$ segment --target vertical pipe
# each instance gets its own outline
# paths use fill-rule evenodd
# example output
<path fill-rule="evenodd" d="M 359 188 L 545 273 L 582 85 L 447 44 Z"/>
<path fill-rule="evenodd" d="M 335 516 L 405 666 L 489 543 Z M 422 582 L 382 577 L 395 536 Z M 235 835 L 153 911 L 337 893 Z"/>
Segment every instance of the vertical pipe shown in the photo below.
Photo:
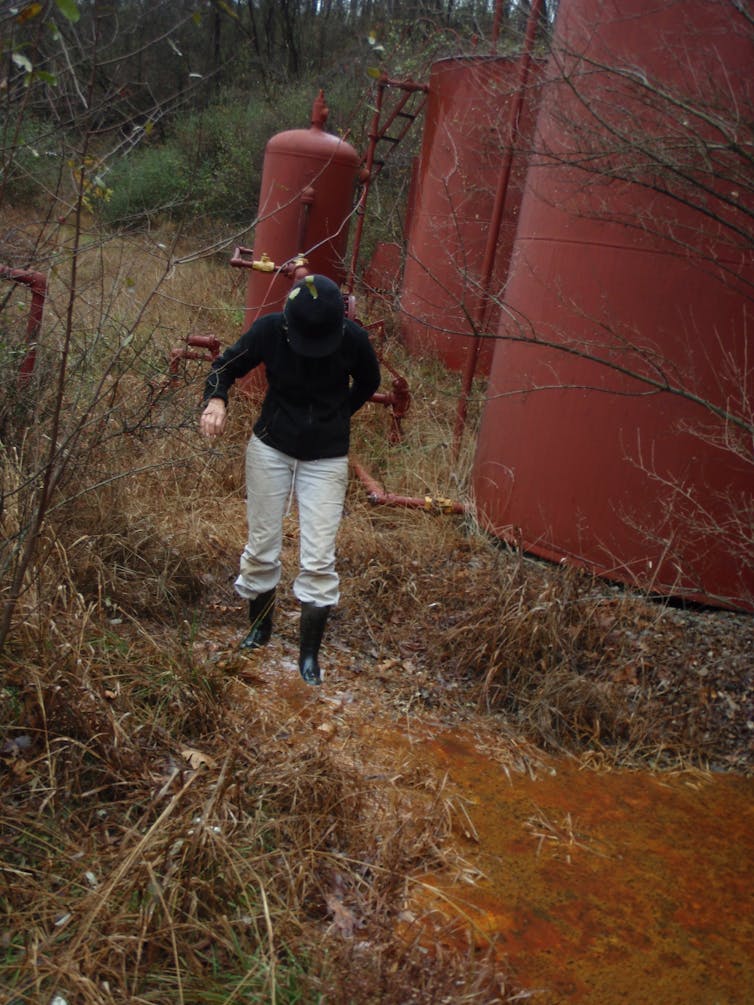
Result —
<path fill-rule="evenodd" d="M 388 81 L 387 75 L 383 74 L 378 81 L 375 110 L 369 135 L 369 141 L 362 174 L 363 182 L 363 189 L 358 201 L 353 249 L 347 285 L 347 291 L 352 294 L 354 285 L 357 264 L 364 223 L 365 208 L 372 176 L 376 145 L 379 138 L 379 127 L 385 88 Z"/>
<path fill-rule="evenodd" d="M 401 81 L 392 80 L 384 73 L 379 76 L 376 105 L 369 136 L 369 142 L 361 174 L 363 189 L 356 207 L 357 220 L 349 274 L 347 282 L 349 294 L 353 291 L 363 229 L 366 204 L 371 184 L 374 179 L 375 152 L 377 144 L 385 135 L 387 130 L 402 113 L 404 107 L 414 93 L 421 91 L 426 95 L 429 85 L 418 84 L 411 80 Z M 385 122 L 381 122 L 385 88 L 390 86 L 401 88 L 404 92 Z M 423 102 L 419 109 L 409 116 L 410 121 L 403 126 L 396 137 L 391 138 L 392 142 L 397 144 L 404 138 L 412 122 L 423 106 Z"/>
<path fill-rule="evenodd" d="M 43 273 L 13 269 L 6 266 L 0 266 L 0 278 L 6 279 L 29 286 L 32 292 L 32 299 L 27 328 L 27 339 L 28 351 L 20 366 L 18 378 L 20 385 L 29 382 L 34 370 L 36 361 L 36 344 L 42 320 L 47 291 L 47 279 Z"/>
<path fill-rule="evenodd" d="M 512 167 L 514 145 L 517 138 L 537 26 L 540 18 L 544 0 L 533 0 L 528 19 L 524 44 L 519 61 L 518 81 L 515 95 L 510 107 L 506 147 L 501 164 L 491 219 L 488 230 L 480 284 L 480 291 L 474 321 L 475 335 L 468 354 L 458 406 L 454 435 L 454 448 L 457 455 L 468 411 L 468 399 L 476 370 L 481 342 L 480 332 L 489 310 L 489 291 Z"/>

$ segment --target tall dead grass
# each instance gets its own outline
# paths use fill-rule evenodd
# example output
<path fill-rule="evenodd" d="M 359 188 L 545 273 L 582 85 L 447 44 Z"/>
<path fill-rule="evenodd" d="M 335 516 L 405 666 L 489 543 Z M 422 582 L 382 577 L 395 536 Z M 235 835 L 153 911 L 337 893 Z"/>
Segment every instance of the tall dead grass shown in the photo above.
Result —
<path fill-rule="evenodd" d="M 440 784 L 406 785 L 345 762 L 316 733 L 283 739 L 273 709 L 261 698 L 238 713 L 232 679 L 198 655 L 192 641 L 208 622 L 211 600 L 233 609 L 231 586 L 244 533 L 242 457 L 254 404 L 237 395 L 223 442 L 207 447 L 195 431 L 204 365 L 188 362 L 177 384 L 165 384 L 168 352 L 190 332 L 209 330 L 229 344 L 240 331 L 242 291 L 233 270 L 207 259 L 166 269 L 170 233 L 93 246 L 83 268 L 93 310 L 82 296 L 76 367 L 71 368 L 60 459 L 66 462 L 16 607 L 11 637 L 2 655 L 0 773 L 3 807 L 1 843 L 0 1001 L 191 1003 L 256 1001 L 401 1002 L 482 1002 L 506 999 L 505 987 L 492 961 L 437 938 L 429 956 L 422 922 L 397 924 L 413 875 L 442 869 L 451 853 L 454 811 Z M 630 663 L 630 627 L 651 616 L 643 603 L 579 573 L 531 561 L 487 539 L 468 519 L 369 504 L 363 485 L 353 479 L 339 543 L 343 598 L 332 632 L 369 666 L 396 656 L 426 681 L 449 687 L 552 749 L 613 749 L 640 758 L 660 734 L 648 716 L 636 714 L 641 690 L 618 689 L 614 672 Z M 388 444 L 389 414 L 375 405 L 355 420 L 353 453 L 392 493 L 468 500 L 468 474 L 479 396 L 472 397 L 465 449 L 457 457 L 451 443 L 459 381 L 433 365 L 406 357 L 390 339 L 384 350 L 412 387 L 413 403 L 402 444 Z M 33 423 L 6 412 L 2 470 L 4 504 L 0 529 L 6 578 L 34 507 L 45 434 L 46 388 L 39 383 Z M 63 282 L 52 285 L 43 373 L 53 372 Z M 396 687 L 417 688 L 408 670 Z"/>
<path fill-rule="evenodd" d="M 421 926 L 397 926 L 412 874 L 442 868 L 453 815 L 440 784 L 408 787 L 342 762 L 316 734 L 285 743 L 272 710 L 262 702 L 237 714 L 232 679 L 197 656 L 191 641 L 203 623 L 205 599 L 227 593 L 227 571 L 234 568 L 245 525 L 241 458 L 253 406 L 238 398 L 224 443 L 208 449 L 195 431 L 204 366 L 190 362 L 176 384 L 166 385 L 168 351 L 203 325 L 227 343 L 237 336 L 240 311 L 241 292 L 227 269 L 202 260 L 176 272 L 165 268 L 164 241 L 154 236 L 91 246 L 81 257 L 82 290 L 60 442 L 60 476 L 20 595 L 2 659 L 0 769 L 2 791 L 0 1001 L 89 1003 L 281 1001 L 388 1002 L 487 1001 L 499 997 L 500 978 L 477 954 L 438 948 L 429 965 Z M 2 549 L 7 575 L 23 542 L 38 496 L 50 404 L 43 374 L 54 374 L 65 283 L 53 281 L 32 421 L 11 410 L 4 415 Z M 381 441 L 381 416 L 375 415 L 375 440 Z"/>
<path fill-rule="evenodd" d="M 90 625 L 75 644 L 74 620 L 57 629 L 59 644 L 31 662 L 27 653 L 4 659 L 2 776 L 3 802 L 0 854 L 3 917 L 0 986 L 9 991 L 2 1001 L 132 1002 L 291 1001 L 487 1001 L 496 976 L 474 956 L 447 952 L 428 967 L 420 929 L 398 932 L 397 920 L 413 873 L 442 869 L 453 816 L 441 785 L 425 778 L 417 788 L 394 782 L 389 773 L 372 777 L 338 757 L 316 734 L 292 744 L 281 734 L 279 718 L 261 702 L 236 713 L 232 679 L 207 664 L 193 662 L 191 645 L 181 648 L 174 637 Z"/>

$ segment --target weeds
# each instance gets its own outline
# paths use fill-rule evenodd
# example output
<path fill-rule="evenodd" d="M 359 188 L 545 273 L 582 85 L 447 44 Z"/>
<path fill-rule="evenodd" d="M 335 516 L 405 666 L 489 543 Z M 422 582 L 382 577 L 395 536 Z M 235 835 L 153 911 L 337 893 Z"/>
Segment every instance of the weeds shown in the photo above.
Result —
<path fill-rule="evenodd" d="M 135 646 L 126 662 L 119 653 L 102 654 L 95 682 L 95 660 L 77 661 L 78 673 L 35 667 L 15 668 L 25 711 L 4 748 L 4 813 L 0 859 L 6 952 L 0 964 L 0 981 L 21 1002 L 59 995 L 77 1001 L 315 1000 L 320 989 L 331 989 L 345 952 L 336 948 L 337 967 L 318 933 L 326 924 L 340 925 L 340 933 L 381 944 L 385 958 L 375 974 L 376 959 L 362 962 L 380 981 L 386 1000 L 398 1000 L 398 971 L 385 943 L 410 868 L 442 866 L 443 796 L 408 795 L 386 781 L 369 783 L 316 743 L 293 749 L 272 739 L 276 725 L 248 710 L 243 719 L 228 719 L 228 679 L 203 680 L 175 666 L 172 673 L 148 666 L 158 656 L 141 645 Z M 448 980 L 446 972 L 426 981 L 428 994 Z M 148 690 L 138 682 L 138 673 L 149 674 Z M 410 948 L 394 948 L 410 963 Z M 109 672 L 118 667 L 118 688 Z"/>
<path fill-rule="evenodd" d="M 405 904 L 414 877 L 442 872 L 454 863 L 453 832 L 461 812 L 441 781 L 378 762 L 360 763 L 320 731 L 283 721 L 272 695 L 237 684 L 242 660 L 204 655 L 196 640 L 211 626 L 221 625 L 227 651 L 242 620 L 231 587 L 245 528 L 241 457 L 255 405 L 237 395 L 222 445 L 206 448 L 195 430 L 204 366 L 187 362 L 181 383 L 151 398 L 146 387 L 183 333 L 205 325 L 227 344 L 238 335 L 235 312 L 210 310 L 212 303 L 236 303 L 241 292 L 226 268 L 201 260 L 179 268 L 151 299 L 148 291 L 165 271 L 159 258 L 149 278 L 139 241 L 108 245 L 81 266 L 134 336 L 125 347 L 117 326 L 105 327 L 106 343 L 72 342 L 82 364 L 71 370 L 61 433 L 67 476 L 56 477 L 35 557 L 24 575 L 2 659 L 0 781 L 4 810 L 0 833 L 0 984 L 9 1002 L 178 1002 L 486 1002 L 512 996 L 489 956 L 422 918 L 406 919 Z M 658 671 L 649 643 L 669 612 L 574 570 L 535 562 L 487 538 L 467 518 L 372 506 L 354 478 L 338 545 L 343 600 L 333 620 L 333 641 L 355 655 L 353 673 L 403 709 L 432 707 L 456 716 L 472 705 L 550 749 L 591 753 L 608 763 L 694 757 L 702 741 L 644 700 Z M 451 446 L 458 379 L 404 353 L 388 339 L 385 350 L 411 386 L 414 402 L 402 444 L 388 445 L 389 416 L 375 405 L 357 416 L 353 452 L 391 492 L 467 499 L 470 441 L 458 457 Z M 32 426 L 7 415 L 2 457 L 3 510 L 0 525 L 4 590 L 26 536 L 45 451 L 45 391 L 39 387 Z M 290 528 L 284 553 L 280 636 L 287 645 L 296 629 L 286 621 L 286 590 L 296 572 L 295 530 Z M 537 840 L 572 842 L 571 827 L 538 820 Z M 128 317 L 128 276 L 134 280 L 142 313 Z M 64 292 L 52 285 L 51 319 Z M 109 380 L 97 380 L 98 347 Z M 101 331 L 93 316 L 81 330 Z"/>

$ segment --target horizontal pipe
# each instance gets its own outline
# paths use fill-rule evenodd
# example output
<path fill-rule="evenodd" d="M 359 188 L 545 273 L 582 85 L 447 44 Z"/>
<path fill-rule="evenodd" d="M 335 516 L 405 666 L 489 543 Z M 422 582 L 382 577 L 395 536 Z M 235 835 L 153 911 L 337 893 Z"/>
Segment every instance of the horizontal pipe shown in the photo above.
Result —
<path fill-rule="evenodd" d="M 367 489 L 369 502 L 375 505 L 390 505 L 405 508 L 419 509 L 428 512 L 446 514 L 465 514 L 469 508 L 463 504 L 443 497 L 426 496 L 422 497 L 409 497 L 385 492 L 379 484 L 366 470 L 359 462 L 352 459 L 351 464 L 357 476 Z"/>

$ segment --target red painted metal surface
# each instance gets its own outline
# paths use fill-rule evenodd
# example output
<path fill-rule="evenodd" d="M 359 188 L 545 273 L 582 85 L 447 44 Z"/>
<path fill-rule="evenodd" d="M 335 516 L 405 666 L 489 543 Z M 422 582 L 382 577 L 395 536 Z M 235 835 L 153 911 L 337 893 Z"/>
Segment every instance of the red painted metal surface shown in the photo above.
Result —
<path fill-rule="evenodd" d="M 280 266 L 301 255 L 306 258 L 309 272 L 321 273 L 340 283 L 344 282 L 349 225 L 360 158 L 354 148 L 338 136 L 325 131 L 328 110 L 321 91 L 313 106 L 310 128 L 284 131 L 272 137 L 266 147 L 252 257 L 260 261 L 265 255 Z M 271 272 L 250 270 L 247 288 L 245 322 L 246 328 L 261 314 L 280 309 L 292 282 L 284 271 L 277 269 Z"/>
<path fill-rule="evenodd" d="M 754 611 L 751 529 L 754 476 L 750 336 L 753 326 L 752 180 L 746 154 L 746 117 L 754 105 L 754 46 L 751 27 L 732 5 L 707 0 L 661 5 L 651 0 L 561 0 L 537 140 L 540 152 L 528 176 L 506 294 L 508 309 L 500 324 L 472 477 L 480 518 L 494 533 L 544 557 L 578 563 L 609 577 L 669 595 Z"/>
<path fill-rule="evenodd" d="M 198 360 L 210 364 L 220 355 L 222 348 L 219 339 L 213 335 L 190 334 L 186 339 L 184 345 L 173 349 L 170 354 L 169 363 L 169 372 L 168 385 L 176 385 L 179 381 L 181 362 L 187 360 Z"/>
<path fill-rule="evenodd" d="M 402 338 L 412 352 L 436 355 L 451 369 L 463 370 L 474 345 L 474 318 L 477 312 L 489 224 L 493 215 L 500 160 L 507 141 L 508 112 L 518 84 L 517 59 L 477 56 L 442 59 L 432 66 L 422 148 L 407 244 L 400 321 Z M 490 293 L 498 293 L 504 282 L 515 230 L 523 176 L 523 162 L 513 172 L 506 198 L 495 258 L 490 271 Z M 487 375 L 493 350 L 491 340 L 484 340 L 479 352 L 478 372 Z M 497 315 L 493 312 L 488 320 L 489 331 L 495 332 Z"/>
<path fill-rule="evenodd" d="M 537 27 L 543 10 L 544 0 L 533 0 L 530 7 L 523 49 L 517 60 L 516 87 L 509 103 L 507 130 L 500 163 L 492 213 L 487 234 L 487 238 L 482 266 L 476 310 L 473 316 L 474 338 L 467 350 L 454 434 L 454 448 L 457 456 L 468 412 L 468 401 L 478 369 L 481 350 L 484 343 L 484 333 L 494 312 L 494 304 L 490 297 L 490 289 L 497 255 L 503 216 L 507 204 L 514 162 L 514 152 L 519 141 L 521 121 L 530 74 Z M 510 261 L 510 249 L 507 249 L 507 260 Z"/>
<path fill-rule="evenodd" d="M 402 246 L 393 242 L 380 242 L 376 246 L 371 258 L 363 272 L 362 279 L 362 288 L 369 299 L 383 302 L 388 308 L 392 307 L 397 300 L 399 294 L 403 260 Z"/>

